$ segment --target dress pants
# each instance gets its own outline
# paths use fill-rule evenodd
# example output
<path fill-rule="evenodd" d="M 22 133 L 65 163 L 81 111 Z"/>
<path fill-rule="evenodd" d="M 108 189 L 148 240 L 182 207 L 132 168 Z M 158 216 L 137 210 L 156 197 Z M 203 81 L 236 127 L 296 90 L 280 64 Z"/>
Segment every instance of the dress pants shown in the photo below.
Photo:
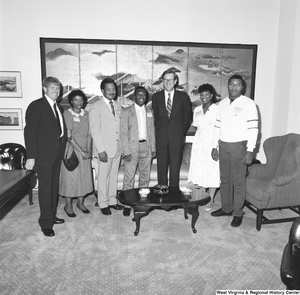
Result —
<path fill-rule="evenodd" d="M 166 147 L 157 147 L 157 166 L 158 180 L 158 184 L 167 185 L 171 187 L 179 187 L 180 172 L 181 160 L 182 162 L 183 144 L 181 148 L 177 146 L 174 148 L 169 140 Z M 168 169 L 169 171 L 170 179 L 168 185 Z"/>
<path fill-rule="evenodd" d="M 139 187 L 148 187 L 150 179 L 151 159 L 151 152 L 148 148 L 147 141 L 139 143 L 139 151 L 136 153 L 131 153 L 132 157 L 131 161 L 124 161 L 124 166 L 125 170 L 124 173 L 123 190 L 128 190 L 134 188 L 135 176 L 137 169 L 139 173 Z"/>
<path fill-rule="evenodd" d="M 233 215 L 239 217 L 243 216 L 244 212 L 242 209 L 245 201 L 246 173 L 246 169 L 247 167 L 242 161 L 245 155 L 247 149 L 246 145 L 247 141 L 238 142 L 232 143 L 220 141 L 219 146 L 219 153 L 220 175 L 221 180 L 220 189 L 222 210 L 227 213 L 228 213 L 233 211 Z"/>
<path fill-rule="evenodd" d="M 59 143 L 56 157 L 55 162 L 53 166 L 44 166 L 36 163 L 34 169 L 37 173 L 38 181 L 38 191 L 40 211 L 40 216 L 38 221 L 40 225 L 41 229 L 52 229 L 56 215 L 57 211 L 58 199 L 58 190 L 59 184 L 60 170 L 62 162 L 62 143 L 60 140 Z"/>
<path fill-rule="evenodd" d="M 116 196 L 117 192 L 117 180 L 121 154 L 118 150 L 114 158 L 108 158 L 107 163 L 101 162 L 99 158 L 97 159 L 98 163 L 97 180 L 98 202 L 100 208 L 102 209 L 117 204 Z"/>

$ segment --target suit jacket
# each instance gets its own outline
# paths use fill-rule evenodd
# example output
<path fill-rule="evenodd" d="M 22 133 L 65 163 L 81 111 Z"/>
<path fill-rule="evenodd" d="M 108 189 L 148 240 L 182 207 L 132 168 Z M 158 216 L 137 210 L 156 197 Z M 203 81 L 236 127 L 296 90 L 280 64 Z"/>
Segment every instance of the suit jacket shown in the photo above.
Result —
<path fill-rule="evenodd" d="M 124 155 L 135 153 L 139 152 L 139 138 L 138 121 L 136 112 L 135 108 L 135 104 L 134 104 L 122 110 L 121 119 L 121 141 L 122 151 Z M 147 138 L 147 145 L 149 154 L 151 155 L 151 152 L 155 152 L 155 141 L 154 120 L 152 110 L 146 107 L 146 116 Z"/>
<path fill-rule="evenodd" d="M 165 99 L 164 90 L 153 94 L 152 100 L 152 108 L 154 112 L 155 125 L 156 143 L 157 149 L 165 147 L 170 139 L 172 149 L 181 149 L 184 143 L 185 139 L 185 134 L 188 130 L 191 124 L 192 118 L 192 113 L 191 102 L 189 96 L 185 92 L 177 91 L 175 89 L 173 100 L 170 118 L 169 118 L 167 113 Z"/>
<path fill-rule="evenodd" d="M 115 117 L 109 107 L 105 102 L 102 96 L 99 101 L 95 102 L 91 107 L 89 113 L 89 117 L 90 131 L 93 141 L 93 150 L 94 156 L 98 156 L 98 152 L 99 153 L 106 151 L 108 158 L 114 158 L 117 152 L 121 150 L 120 139 L 120 120 L 122 108 L 120 104 L 116 101 L 114 101 Z"/>
<path fill-rule="evenodd" d="M 57 151 L 60 138 L 60 132 L 58 124 L 55 116 L 53 111 L 46 98 L 43 97 L 32 102 L 27 108 L 25 117 L 26 125 L 24 129 L 24 134 L 27 157 L 29 159 L 35 158 L 35 163 L 40 165 L 47 166 L 52 166 L 54 163 L 57 155 Z M 62 128 L 64 128 L 63 147 L 65 146 L 67 133 L 66 127 L 64 121 L 63 115 L 62 116 L 63 120 L 63 124 Z M 61 112 L 63 114 L 62 108 L 58 105 Z"/>

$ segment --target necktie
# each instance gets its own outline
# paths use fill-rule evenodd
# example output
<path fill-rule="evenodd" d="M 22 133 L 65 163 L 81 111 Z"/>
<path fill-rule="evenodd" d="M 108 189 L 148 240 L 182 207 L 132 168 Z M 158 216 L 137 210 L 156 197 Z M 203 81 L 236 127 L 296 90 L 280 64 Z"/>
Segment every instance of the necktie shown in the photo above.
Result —
<path fill-rule="evenodd" d="M 111 109 L 112 112 L 115 117 L 115 112 L 113 102 L 112 101 L 108 102 L 110 103 Z"/>
<path fill-rule="evenodd" d="M 172 94 L 168 93 L 167 107 L 167 111 L 169 118 L 171 114 L 172 105 L 171 102 L 171 95 Z"/>
<path fill-rule="evenodd" d="M 60 123 L 60 121 L 57 109 L 56 103 L 54 103 L 54 110 L 57 122 L 59 127 L 60 134 L 61 136 L 62 131 Z"/>

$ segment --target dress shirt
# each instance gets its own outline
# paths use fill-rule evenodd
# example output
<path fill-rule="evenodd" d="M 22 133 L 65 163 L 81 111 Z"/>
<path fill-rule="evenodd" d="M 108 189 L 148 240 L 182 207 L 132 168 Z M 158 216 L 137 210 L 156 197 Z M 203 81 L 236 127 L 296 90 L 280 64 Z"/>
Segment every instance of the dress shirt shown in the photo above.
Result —
<path fill-rule="evenodd" d="M 253 152 L 256 144 L 258 132 L 258 115 L 256 105 L 253 100 L 245 96 L 241 95 L 241 96 L 232 101 L 227 97 L 220 101 L 218 105 L 217 116 L 214 128 L 214 133 L 213 146 L 216 147 L 218 146 L 218 140 L 226 142 L 236 142 L 247 141 L 247 151 Z"/>
<path fill-rule="evenodd" d="M 141 107 L 135 103 L 135 107 L 138 123 L 139 136 L 139 140 L 146 140 L 147 138 L 146 120 L 146 112 L 145 105 L 144 105 Z"/>
<path fill-rule="evenodd" d="M 114 101 L 115 100 L 110 100 L 103 96 L 103 99 L 106 104 L 113 115 L 111 105 L 110 106 L 110 101 L 112 101 L 112 102 L 114 106 L 115 109 Z"/>
<path fill-rule="evenodd" d="M 60 136 L 61 138 L 64 134 L 63 122 L 62 115 L 58 106 L 56 107 L 59 118 L 61 128 L 61 132 Z M 56 103 L 56 101 L 54 101 L 51 99 L 45 94 L 45 97 L 48 102 L 50 105 L 54 115 L 56 117 L 55 111 L 54 108 L 54 103 Z"/>

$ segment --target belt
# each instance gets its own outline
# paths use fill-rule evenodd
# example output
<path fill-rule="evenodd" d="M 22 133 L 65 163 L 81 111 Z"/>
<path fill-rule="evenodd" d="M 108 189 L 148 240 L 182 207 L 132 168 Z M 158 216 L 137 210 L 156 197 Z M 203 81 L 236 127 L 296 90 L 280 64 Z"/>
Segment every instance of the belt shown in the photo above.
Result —
<path fill-rule="evenodd" d="M 144 138 L 143 140 L 139 140 L 140 143 L 146 142 L 146 140 Z"/>

